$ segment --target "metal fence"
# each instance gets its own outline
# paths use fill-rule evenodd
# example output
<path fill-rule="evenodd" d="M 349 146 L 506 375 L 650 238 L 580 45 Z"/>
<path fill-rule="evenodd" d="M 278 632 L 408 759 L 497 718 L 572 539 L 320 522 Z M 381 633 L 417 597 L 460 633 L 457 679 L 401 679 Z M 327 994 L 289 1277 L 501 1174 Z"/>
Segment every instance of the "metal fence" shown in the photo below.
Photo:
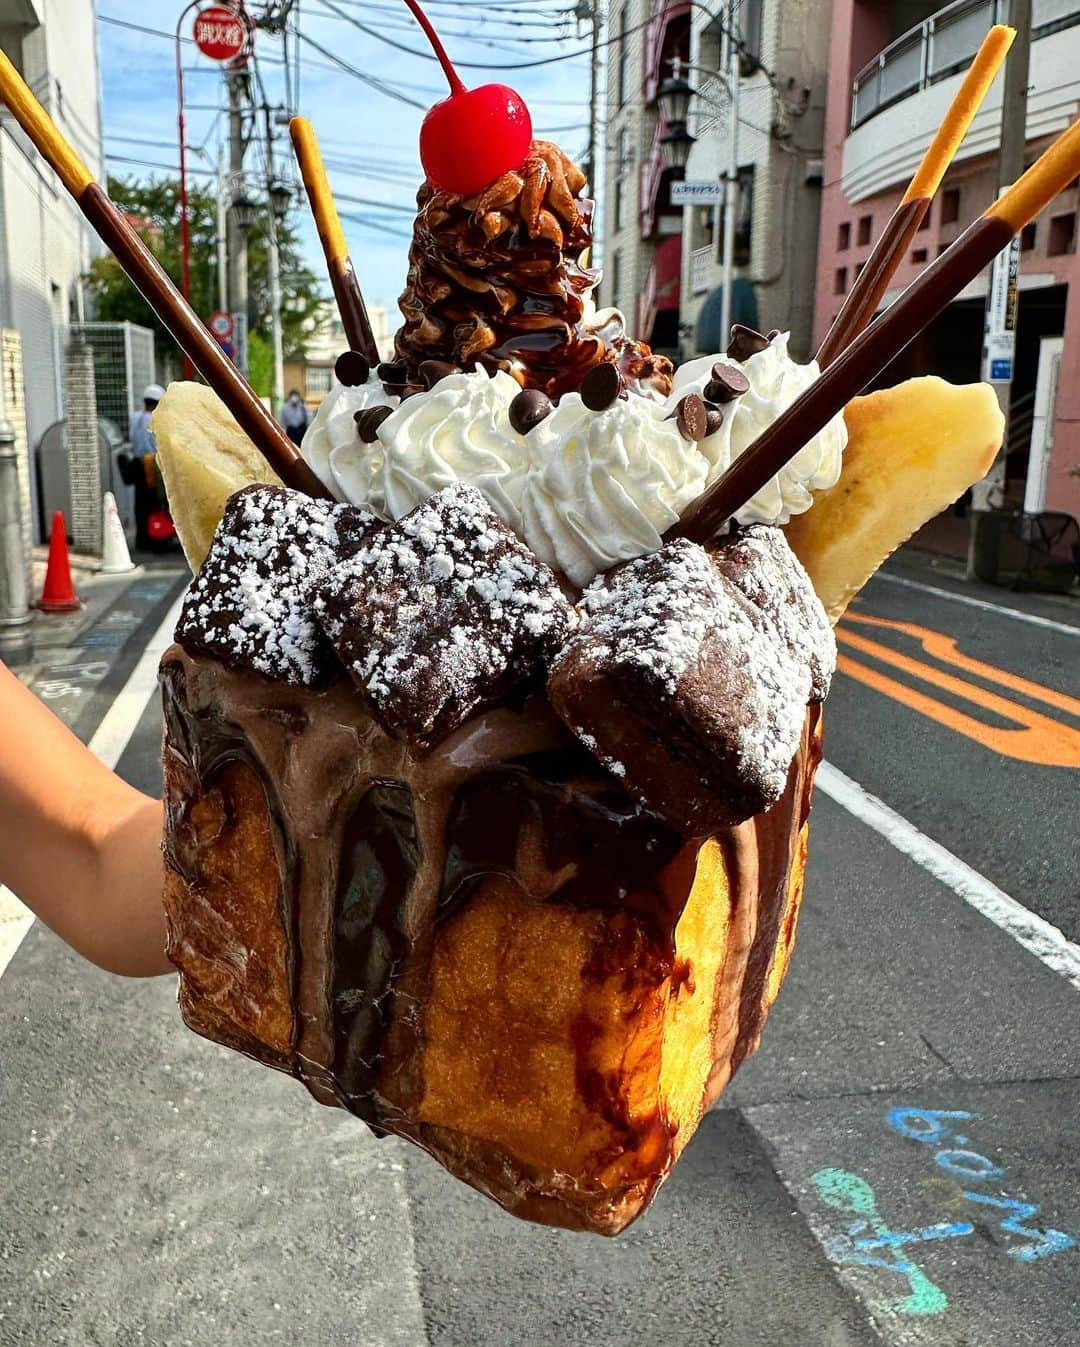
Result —
<path fill-rule="evenodd" d="M 155 382 L 154 336 L 151 330 L 129 323 L 88 322 L 72 324 L 69 331 L 69 341 L 82 340 L 90 346 L 93 352 L 95 383 L 98 415 L 112 422 L 122 436 L 126 437 L 132 412 L 142 406 L 142 392 L 146 386 Z"/>
<path fill-rule="evenodd" d="M 854 78 L 850 126 L 853 130 L 882 109 L 968 66 L 991 24 L 1008 21 L 1008 0 L 956 0 L 890 43 Z M 1080 0 L 1032 0 L 1032 39 L 1036 41 L 1080 22 Z"/>

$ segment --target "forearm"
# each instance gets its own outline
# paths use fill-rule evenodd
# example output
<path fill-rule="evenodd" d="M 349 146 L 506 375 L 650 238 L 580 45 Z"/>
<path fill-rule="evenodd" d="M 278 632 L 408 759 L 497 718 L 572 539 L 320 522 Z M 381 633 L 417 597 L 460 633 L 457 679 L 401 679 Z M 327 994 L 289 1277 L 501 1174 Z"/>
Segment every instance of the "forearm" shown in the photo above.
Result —
<path fill-rule="evenodd" d="M 130 787 L 102 764 L 5 668 L 0 664 L 0 883 L 6 884 L 44 922 L 79 953 L 107 970 L 134 976 L 168 972 L 171 968 L 164 956 L 164 920 L 162 908 L 161 805 Z"/>

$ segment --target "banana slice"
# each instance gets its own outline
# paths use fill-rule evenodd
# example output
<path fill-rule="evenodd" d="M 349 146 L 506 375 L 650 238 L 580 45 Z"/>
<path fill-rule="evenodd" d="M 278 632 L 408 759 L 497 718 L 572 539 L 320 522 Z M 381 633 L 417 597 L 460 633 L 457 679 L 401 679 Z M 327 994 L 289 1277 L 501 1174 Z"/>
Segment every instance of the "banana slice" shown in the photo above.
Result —
<path fill-rule="evenodd" d="M 157 446 L 157 463 L 163 478 L 171 512 L 183 550 L 193 572 L 201 566 L 229 496 L 250 483 L 280 484 L 280 479 L 233 418 L 217 395 L 204 385 L 193 382 L 173 382 L 153 414 L 152 427 Z"/>
<path fill-rule="evenodd" d="M 883 562 L 922 525 L 953 502 L 988 470 L 1003 439 L 1004 419 L 991 386 L 984 384 L 956 386 L 936 377 L 920 377 L 852 401 L 844 411 L 849 436 L 840 477 L 834 486 L 816 494 L 813 506 L 786 525 L 787 539 L 806 569 L 834 625 L 852 599 Z"/>

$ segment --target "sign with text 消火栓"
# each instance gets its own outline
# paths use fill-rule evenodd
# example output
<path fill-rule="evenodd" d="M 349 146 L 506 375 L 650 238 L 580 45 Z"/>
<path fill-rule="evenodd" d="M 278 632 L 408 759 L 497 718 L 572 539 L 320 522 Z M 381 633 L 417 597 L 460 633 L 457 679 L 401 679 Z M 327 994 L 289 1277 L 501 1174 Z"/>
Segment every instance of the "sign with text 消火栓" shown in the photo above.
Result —
<path fill-rule="evenodd" d="M 234 59 L 243 52 L 248 38 L 248 29 L 245 20 L 234 10 L 222 5 L 215 5 L 199 11 L 194 20 L 193 37 L 200 52 L 212 59 L 222 61 Z"/>

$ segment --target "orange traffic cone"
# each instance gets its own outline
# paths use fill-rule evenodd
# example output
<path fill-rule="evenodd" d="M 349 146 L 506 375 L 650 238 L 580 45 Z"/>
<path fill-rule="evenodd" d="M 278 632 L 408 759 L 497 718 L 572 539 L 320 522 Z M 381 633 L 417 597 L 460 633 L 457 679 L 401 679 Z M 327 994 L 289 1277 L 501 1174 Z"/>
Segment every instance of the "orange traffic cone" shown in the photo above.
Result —
<path fill-rule="evenodd" d="M 53 518 L 46 576 L 42 595 L 36 606 L 42 611 L 54 613 L 76 611 L 82 606 L 73 586 L 69 560 L 64 516 L 62 510 L 57 510 Z"/>

